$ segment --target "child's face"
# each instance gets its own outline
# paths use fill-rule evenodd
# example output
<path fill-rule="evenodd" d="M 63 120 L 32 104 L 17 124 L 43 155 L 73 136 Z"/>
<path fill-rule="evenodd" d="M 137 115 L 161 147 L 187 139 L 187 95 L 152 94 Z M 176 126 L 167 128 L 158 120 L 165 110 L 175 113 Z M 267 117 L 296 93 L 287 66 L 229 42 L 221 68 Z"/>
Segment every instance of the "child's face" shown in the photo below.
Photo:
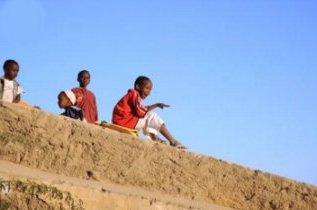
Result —
<path fill-rule="evenodd" d="M 90 74 L 86 72 L 85 73 L 84 72 L 80 78 L 78 78 L 78 81 L 80 85 L 80 87 L 85 87 L 83 88 L 87 87 L 90 82 Z"/>
<path fill-rule="evenodd" d="M 66 95 L 64 92 L 61 92 L 58 96 L 58 104 L 60 108 L 65 108 L 72 105 L 71 101 L 70 100 Z"/>
<path fill-rule="evenodd" d="M 8 65 L 6 69 L 4 69 L 5 75 L 4 77 L 9 80 L 12 80 L 16 78 L 18 74 L 19 70 L 19 65 L 12 63 Z"/>
<path fill-rule="evenodd" d="M 145 81 L 144 81 L 142 85 L 138 85 L 137 88 L 136 88 L 139 93 L 141 98 L 144 99 L 149 95 L 150 95 L 152 88 L 152 82 L 149 80 Z"/>

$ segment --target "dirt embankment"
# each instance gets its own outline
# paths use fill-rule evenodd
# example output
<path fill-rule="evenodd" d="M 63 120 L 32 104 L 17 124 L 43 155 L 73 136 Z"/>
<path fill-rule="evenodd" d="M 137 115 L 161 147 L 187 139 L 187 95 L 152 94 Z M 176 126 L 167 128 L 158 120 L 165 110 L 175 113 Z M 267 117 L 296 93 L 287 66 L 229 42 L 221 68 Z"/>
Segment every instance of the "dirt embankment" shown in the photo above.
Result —
<path fill-rule="evenodd" d="M 83 206 L 83 202 L 79 199 L 72 196 L 69 192 L 59 190 L 55 187 L 28 181 L 12 180 L 4 180 L 0 179 L 0 210 L 13 209 L 23 210 L 26 209 L 39 209 L 43 210 L 54 209 L 61 209 L 84 210 Z"/>
<path fill-rule="evenodd" d="M 180 198 L 176 198 L 171 196 L 158 193 L 154 193 L 135 187 L 102 182 L 91 179 L 85 179 L 55 174 L 27 167 L 7 161 L 0 160 L 0 183 L 4 183 L 0 189 L 0 210 L 4 210 L 6 206 L 10 206 L 9 210 L 14 209 L 37 209 L 41 210 L 52 209 L 65 209 L 80 210 L 84 209 L 91 210 L 109 209 L 114 210 L 141 210 L 143 209 L 150 210 L 233 210 L 231 208 L 227 208 L 212 204 L 193 201 Z"/>
<path fill-rule="evenodd" d="M 238 165 L 176 149 L 162 144 L 155 144 L 143 141 L 124 134 L 120 134 L 114 131 L 83 123 L 30 108 L 26 108 L 11 104 L 2 104 L 0 108 L 0 160 L 7 160 L 18 164 L 52 173 L 86 179 L 92 179 L 100 183 L 107 182 L 119 184 L 125 186 L 137 187 L 152 193 L 159 193 L 196 202 L 202 202 L 237 209 L 315 209 L 317 205 L 317 188 L 313 186 L 256 170 L 252 170 Z"/>

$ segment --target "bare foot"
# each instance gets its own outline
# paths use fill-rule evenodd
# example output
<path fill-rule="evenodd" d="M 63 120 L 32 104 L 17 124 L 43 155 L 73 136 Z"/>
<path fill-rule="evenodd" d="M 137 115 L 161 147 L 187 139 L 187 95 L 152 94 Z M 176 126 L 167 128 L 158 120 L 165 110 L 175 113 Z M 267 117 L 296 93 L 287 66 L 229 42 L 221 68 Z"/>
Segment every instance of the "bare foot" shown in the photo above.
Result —
<path fill-rule="evenodd" d="M 174 141 L 170 143 L 170 145 L 179 149 L 187 149 L 187 147 L 186 147 L 176 140 L 174 140 Z"/>

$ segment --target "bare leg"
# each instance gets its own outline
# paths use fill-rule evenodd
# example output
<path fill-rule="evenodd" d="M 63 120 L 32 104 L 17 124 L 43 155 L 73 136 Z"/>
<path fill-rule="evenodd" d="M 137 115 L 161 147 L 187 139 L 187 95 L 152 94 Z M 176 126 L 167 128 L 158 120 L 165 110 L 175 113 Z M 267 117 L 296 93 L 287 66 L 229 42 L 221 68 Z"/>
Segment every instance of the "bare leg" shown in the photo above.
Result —
<path fill-rule="evenodd" d="M 172 135 L 170 133 L 166 127 L 165 124 L 162 124 L 161 128 L 160 129 L 160 133 L 168 140 L 171 145 L 173 145 L 177 142 L 174 141 L 176 141 Z"/>
<path fill-rule="evenodd" d="M 150 133 L 148 134 L 153 141 L 159 141 L 158 136 L 152 133 Z"/>
<path fill-rule="evenodd" d="M 143 130 L 145 131 L 143 131 L 146 137 L 147 135 L 151 140 L 162 143 L 166 143 L 167 142 L 159 138 L 159 136 L 157 134 L 153 133 L 146 129 Z"/>
<path fill-rule="evenodd" d="M 160 127 L 160 132 L 169 142 L 171 146 L 181 146 L 181 148 L 186 149 L 186 147 L 181 145 L 171 134 L 166 127 L 165 124 L 162 124 L 161 129 Z"/>

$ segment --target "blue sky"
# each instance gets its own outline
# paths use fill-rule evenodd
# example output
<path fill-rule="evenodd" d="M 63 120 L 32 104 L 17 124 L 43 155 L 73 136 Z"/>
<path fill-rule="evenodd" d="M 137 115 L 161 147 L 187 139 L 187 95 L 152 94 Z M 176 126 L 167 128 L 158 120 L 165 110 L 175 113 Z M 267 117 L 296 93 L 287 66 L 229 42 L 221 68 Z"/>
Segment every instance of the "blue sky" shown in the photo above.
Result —
<path fill-rule="evenodd" d="M 222 1 L 193 0 L 127 1 L 84 0 L 80 1 L 0 0 L 0 62 L 13 58 L 21 64 L 18 79 L 25 91 L 23 99 L 49 112 L 58 114 L 62 112 L 56 104 L 59 91 L 77 86 L 76 75 L 81 69 L 88 69 L 91 73 L 92 80 L 89 87 L 97 97 L 100 119 L 110 121 L 113 106 L 132 85 L 136 77 L 140 75 L 150 76 L 154 84 L 152 94 L 145 100 L 144 104 L 163 102 L 170 104 L 170 108 L 157 111 L 163 118 L 173 134 L 192 151 L 257 169 L 317 185 L 317 58 L 317 4 L 315 0 Z"/>

